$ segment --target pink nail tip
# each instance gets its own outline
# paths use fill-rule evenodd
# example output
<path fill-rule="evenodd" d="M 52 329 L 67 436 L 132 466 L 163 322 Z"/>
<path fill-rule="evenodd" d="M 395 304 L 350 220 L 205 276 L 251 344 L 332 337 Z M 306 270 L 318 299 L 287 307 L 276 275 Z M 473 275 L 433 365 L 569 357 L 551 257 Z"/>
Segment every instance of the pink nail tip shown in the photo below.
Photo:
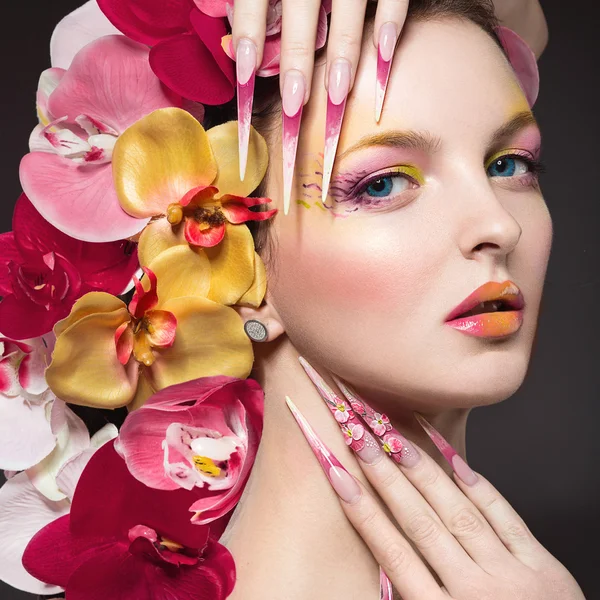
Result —
<path fill-rule="evenodd" d="M 287 215 L 290 207 L 295 164 L 299 134 L 302 112 L 302 105 L 297 113 L 291 117 L 283 112 L 283 131 L 282 135 L 283 151 L 283 174 L 284 196 L 284 214 Z"/>
<path fill-rule="evenodd" d="M 388 22 L 381 26 L 379 40 L 376 79 L 376 110 L 375 112 L 376 122 L 380 121 L 381 115 L 389 78 L 397 38 L 396 27 L 394 23 Z"/>
<path fill-rule="evenodd" d="M 380 600 L 393 600 L 393 590 L 392 585 L 384 570 L 380 566 Z"/>
<path fill-rule="evenodd" d="M 238 129 L 239 159 L 240 180 L 244 180 L 246 170 L 248 151 L 255 82 L 256 68 L 256 48 L 250 40 L 242 39 L 238 42 L 236 58 Z"/>
<path fill-rule="evenodd" d="M 326 128 L 322 188 L 322 201 L 324 205 L 327 199 L 329 187 L 343 120 L 346 104 L 346 98 L 339 104 L 334 104 L 329 97 L 328 100 L 326 118 Z"/>

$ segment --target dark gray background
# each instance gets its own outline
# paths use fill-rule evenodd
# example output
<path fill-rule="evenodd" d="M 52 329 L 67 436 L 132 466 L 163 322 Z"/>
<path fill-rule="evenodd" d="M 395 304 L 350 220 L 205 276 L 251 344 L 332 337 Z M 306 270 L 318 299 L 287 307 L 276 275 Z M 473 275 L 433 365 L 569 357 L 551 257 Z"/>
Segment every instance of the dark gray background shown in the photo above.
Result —
<path fill-rule="evenodd" d="M 524 385 L 511 399 L 492 407 L 473 410 L 468 429 L 468 459 L 471 465 L 490 479 L 519 512 L 542 544 L 572 572 L 589 600 L 600 599 L 600 473 L 597 427 L 600 398 L 600 317 L 599 170 L 597 161 L 599 93 L 598 11 L 593 0 L 542 0 L 549 21 L 550 43 L 540 61 L 541 93 L 535 111 L 541 125 L 545 142 L 542 159 L 548 168 L 541 181 L 554 222 L 555 234 L 534 356 Z M 20 192 L 18 166 L 21 156 L 27 152 L 28 135 L 36 122 L 34 102 L 39 73 L 49 66 L 48 45 L 53 28 L 60 18 L 78 6 L 82 0 L 37 0 L 33 2 L 10 3 L 10 17 L 4 12 L 4 25 L 0 43 L 2 62 L 2 130 L 0 231 L 10 231 L 13 206 Z M 32 598 L 0 583 L 0 600 Z"/>

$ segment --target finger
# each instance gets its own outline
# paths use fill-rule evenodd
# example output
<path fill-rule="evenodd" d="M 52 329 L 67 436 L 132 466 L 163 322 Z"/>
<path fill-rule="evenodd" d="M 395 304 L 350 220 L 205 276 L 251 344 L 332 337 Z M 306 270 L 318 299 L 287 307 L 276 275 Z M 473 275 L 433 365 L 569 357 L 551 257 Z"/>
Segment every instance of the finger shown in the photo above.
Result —
<path fill-rule="evenodd" d="M 394 429 L 388 421 L 382 431 L 373 425 L 375 412 L 366 401 L 339 379 L 334 377 L 338 386 L 355 410 L 363 406 L 363 418 L 374 434 L 389 445 L 391 438 L 399 440 L 401 445 L 414 447 L 412 454 L 418 455 L 418 460 L 412 460 L 410 468 L 399 461 L 400 471 L 391 460 L 370 466 L 361 462 L 361 466 L 367 477 L 387 504 L 400 525 L 417 545 L 424 556 L 445 583 L 456 579 L 455 569 L 448 570 L 443 554 L 447 550 L 455 553 L 460 569 L 467 573 L 473 562 L 488 573 L 500 573 L 513 558 L 485 517 L 468 497 L 457 487 L 440 466 L 428 455 Z M 440 522 L 441 528 L 431 521 L 430 509 Z M 438 535 L 447 549 L 436 543 Z M 456 552 L 456 545 L 460 546 L 463 552 Z"/>
<path fill-rule="evenodd" d="M 508 502 L 490 482 L 479 474 L 475 475 L 464 461 L 442 435 L 421 415 L 415 412 L 416 419 L 442 454 L 453 468 L 454 472 L 454 478 L 465 495 L 480 511 L 490 525 L 498 538 L 513 556 L 525 564 L 532 566 L 537 565 L 550 554 L 545 549 L 533 535 L 523 520 Z"/>
<path fill-rule="evenodd" d="M 405 23 L 409 4 L 408 0 L 380 0 L 378 4 L 375 21 L 373 42 L 378 50 L 378 58 L 376 76 L 376 101 L 375 114 L 376 122 L 380 121 L 381 114 L 396 44 Z"/>
<path fill-rule="evenodd" d="M 368 546 L 378 563 L 404 600 L 442 600 L 448 598 L 443 593 L 427 567 L 407 541 L 383 512 L 376 499 L 343 466 L 321 440 L 290 398 L 286 396 L 286 402 L 333 488 L 340 498 L 342 507 L 347 517 Z"/>
<path fill-rule="evenodd" d="M 232 40 L 236 58 L 237 99 L 238 125 L 238 146 L 240 179 L 244 181 L 247 162 L 256 70 L 262 61 L 266 27 L 266 16 L 268 0 L 235 0 L 233 17 Z"/>
<path fill-rule="evenodd" d="M 291 198 L 295 162 L 303 105 L 308 100 L 313 73 L 318 22 L 321 18 L 320 30 L 324 37 L 326 29 L 327 17 L 320 0 L 283 0 L 280 69 L 280 81 L 282 101 L 283 186 L 284 214 L 288 214 Z M 324 38 L 318 42 L 325 42 Z"/>
<path fill-rule="evenodd" d="M 353 85 L 360 54 L 366 4 L 367 0 L 333 0 L 331 18 L 331 24 L 327 49 L 327 65 L 325 85 L 328 93 L 322 187 L 322 203 L 326 204 L 331 176 L 345 110 L 347 96 Z"/>
<path fill-rule="evenodd" d="M 454 478 L 457 484 L 463 492 L 481 512 L 493 529 L 498 537 L 514 557 L 527 566 L 535 568 L 543 564 L 551 555 L 535 537 L 526 524 L 512 506 L 492 484 L 484 477 L 478 473 L 479 482 L 474 486 L 468 486 L 454 473 Z"/>

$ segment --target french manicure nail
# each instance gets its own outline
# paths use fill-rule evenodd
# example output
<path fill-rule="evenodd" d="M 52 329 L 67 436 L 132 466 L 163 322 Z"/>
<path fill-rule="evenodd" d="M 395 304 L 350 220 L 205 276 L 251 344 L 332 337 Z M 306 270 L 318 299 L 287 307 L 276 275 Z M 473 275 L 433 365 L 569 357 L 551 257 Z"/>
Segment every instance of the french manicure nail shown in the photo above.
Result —
<path fill-rule="evenodd" d="M 397 28 L 395 23 L 391 22 L 386 22 L 381 26 L 379 34 L 377 67 L 376 82 L 376 105 L 375 114 L 376 122 L 380 121 L 382 109 L 389 78 L 393 58 L 397 40 Z"/>
<path fill-rule="evenodd" d="M 419 413 L 414 412 L 415 418 L 423 428 L 430 438 L 461 480 L 467 485 L 472 486 L 478 481 L 477 475 L 473 472 L 464 460 L 439 432 L 423 417 Z"/>
<path fill-rule="evenodd" d="M 355 502 L 362 494 L 361 490 L 357 482 L 321 440 L 306 419 L 288 396 L 286 396 L 286 402 L 299 426 L 325 473 L 330 483 L 340 498 L 346 502 L 351 503 Z"/>
<path fill-rule="evenodd" d="M 331 64 L 328 82 L 328 99 L 326 115 L 324 160 L 322 186 L 322 201 L 324 205 L 327 198 L 330 181 L 343 120 L 350 85 L 351 73 L 351 65 L 346 59 L 337 59 Z"/>
<path fill-rule="evenodd" d="M 305 92 L 305 80 L 303 74 L 299 71 L 294 69 L 286 72 L 284 82 L 282 96 L 283 120 L 283 167 L 284 215 L 288 214 L 290 205 L 297 146 Z"/>
<path fill-rule="evenodd" d="M 406 467 L 412 467 L 418 463 L 420 459 L 420 454 L 413 444 L 404 436 L 392 426 L 388 417 L 384 414 L 374 411 L 366 401 L 342 381 L 333 374 L 334 380 L 344 395 L 350 403 L 353 410 L 360 415 L 361 415 L 371 430 L 382 442 L 384 451 L 396 462 Z"/>
<path fill-rule="evenodd" d="M 236 52 L 237 99 L 239 157 L 240 179 L 244 181 L 247 161 L 254 90 L 257 56 L 256 46 L 252 40 L 245 38 L 241 38 L 238 42 Z"/>
<path fill-rule="evenodd" d="M 350 406 L 336 394 L 320 375 L 303 357 L 299 357 L 299 361 L 307 374 L 317 389 L 339 425 L 347 445 L 367 464 L 375 464 L 384 454 L 380 445 L 364 427 L 362 423 L 355 415 Z"/>

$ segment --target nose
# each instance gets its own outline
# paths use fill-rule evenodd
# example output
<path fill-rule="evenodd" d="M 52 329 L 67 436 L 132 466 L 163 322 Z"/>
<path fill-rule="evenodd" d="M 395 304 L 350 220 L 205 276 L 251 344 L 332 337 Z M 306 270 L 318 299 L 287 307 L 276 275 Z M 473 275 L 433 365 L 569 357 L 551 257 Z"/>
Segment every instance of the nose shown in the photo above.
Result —
<path fill-rule="evenodd" d="M 457 205 L 461 211 L 458 242 L 461 252 L 467 259 L 476 260 L 486 256 L 491 256 L 497 259 L 504 257 L 514 250 L 521 237 L 522 229 L 519 223 L 501 202 L 492 184 L 488 178 L 484 176 L 483 180 L 473 181 L 469 189 L 462 188 L 463 197 L 469 200 Z"/>

